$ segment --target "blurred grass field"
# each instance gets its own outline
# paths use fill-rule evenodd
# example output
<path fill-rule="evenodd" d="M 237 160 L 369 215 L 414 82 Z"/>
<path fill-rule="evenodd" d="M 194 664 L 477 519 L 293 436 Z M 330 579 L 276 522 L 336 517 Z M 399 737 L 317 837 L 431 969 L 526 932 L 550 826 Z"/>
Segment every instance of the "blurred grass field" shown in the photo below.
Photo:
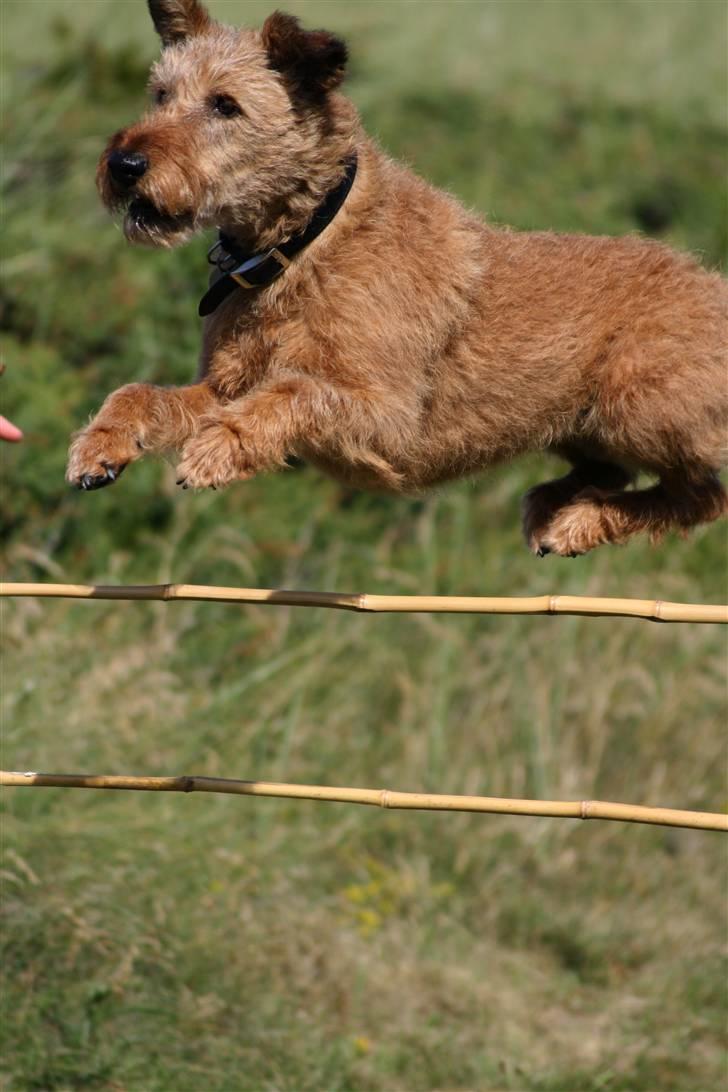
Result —
<path fill-rule="evenodd" d="M 484 1089 L 518 1092 L 720 1092 L 728 1087 L 726 1053 L 726 855 L 717 834 L 525 818 L 394 813 L 336 805 L 175 795 L 6 790 L 2 797 L 1 1089 L 13 1090 L 372 1092 Z M 4 0 L 2 15 L 2 351 L 9 370 L 0 383 L 2 410 L 26 430 L 25 444 L 1 449 L 4 572 L 9 580 L 221 583 L 369 591 L 526 595 L 558 592 L 716 602 L 726 600 L 726 528 L 716 525 L 653 550 L 643 541 L 576 560 L 533 560 L 519 541 L 519 495 L 556 468 L 537 457 L 412 501 L 349 494 L 306 467 L 213 495 L 178 493 L 171 466 L 137 465 L 113 489 L 89 495 L 68 492 L 62 477 L 68 436 L 114 387 L 128 381 L 186 382 L 195 367 L 206 239 L 170 255 L 130 250 L 94 195 L 93 167 L 106 136 L 139 112 L 155 41 L 142 0 Z M 2 603 L 3 767 L 60 771 L 185 773 L 496 795 L 613 799 L 712 810 L 726 808 L 726 636 L 717 628 L 569 618 L 371 617 L 283 608 L 19 600 Z M 311 0 L 286 7 L 348 36 L 354 60 L 349 90 L 384 146 L 494 220 L 530 227 L 610 233 L 648 231 L 726 268 L 727 6 L 712 0 L 581 0 L 577 2 L 375 3 Z M 269 4 L 211 0 L 214 15 L 259 24 Z"/>

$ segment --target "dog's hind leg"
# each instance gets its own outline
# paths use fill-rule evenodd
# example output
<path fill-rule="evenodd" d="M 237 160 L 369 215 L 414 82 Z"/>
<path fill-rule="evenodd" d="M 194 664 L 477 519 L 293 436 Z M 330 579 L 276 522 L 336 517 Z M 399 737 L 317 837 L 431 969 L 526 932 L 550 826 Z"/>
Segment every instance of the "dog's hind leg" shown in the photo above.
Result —
<path fill-rule="evenodd" d="M 535 486 L 525 496 L 522 503 L 522 516 L 523 532 L 529 548 L 540 557 L 552 552 L 546 542 L 546 534 L 557 512 L 572 502 L 577 495 L 592 487 L 602 490 L 616 491 L 624 489 L 631 480 L 630 474 L 618 465 L 584 458 L 580 459 L 576 453 L 563 453 L 575 462 L 572 470 L 561 478 Z"/>
<path fill-rule="evenodd" d="M 568 504 L 556 513 L 542 536 L 542 544 L 548 551 L 563 556 L 577 556 L 605 543 L 622 544 L 635 533 L 648 533 L 653 541 L 659 541 L 668 530 L 686 531 L 699 524 L 713 521 L 728 513 L 728 496 L 716 473 L 707 470 L 701 477 L 666 475 L 655 485 L 648 489 L 624 492 L 608 491 L 592 487 L 581 492 Z"/>

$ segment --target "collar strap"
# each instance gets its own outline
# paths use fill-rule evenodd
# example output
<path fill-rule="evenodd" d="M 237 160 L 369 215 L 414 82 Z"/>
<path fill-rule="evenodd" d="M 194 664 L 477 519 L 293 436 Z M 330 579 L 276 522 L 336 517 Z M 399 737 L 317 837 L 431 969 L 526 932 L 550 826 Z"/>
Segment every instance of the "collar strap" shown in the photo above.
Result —
<path fill-rule="evenodd" d="M 218 240 L 208 252 L 208 262 L 218 268 L 222 274 L 210 287 L 199 303 L 199 315 L 204 317 L 214 312 L 221 303 L 238 287 L 250 290 L 266 287 L 279 277 L 289 265 L 292 258 L 306 247 L 323 232 L 341 208 L 353 184 L 357 169 L 357 160 L 354 156 L 347 161 L 345 175 L 337 187 L 330 191 L 324 201 L 319 205 L 305 230 L 267 251 L 251 255 L 241 250 L 229 236 L 220 231 Z"/>

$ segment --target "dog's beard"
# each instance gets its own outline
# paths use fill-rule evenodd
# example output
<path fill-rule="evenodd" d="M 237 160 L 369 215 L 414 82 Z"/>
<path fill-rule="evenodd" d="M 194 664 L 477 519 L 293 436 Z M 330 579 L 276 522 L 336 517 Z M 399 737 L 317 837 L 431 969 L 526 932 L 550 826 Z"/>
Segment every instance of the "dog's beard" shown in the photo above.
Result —
<path fill-rule="evenodd" d="M 126 207 L 123 225 L 124 234 L 129 242 L 149 246 L 171 248 L 185 242 L 193 233 L 195 229 L 194 216 L 188 212 L 170 214 L 159 208 L 145 197 L 133 197 Z"/>

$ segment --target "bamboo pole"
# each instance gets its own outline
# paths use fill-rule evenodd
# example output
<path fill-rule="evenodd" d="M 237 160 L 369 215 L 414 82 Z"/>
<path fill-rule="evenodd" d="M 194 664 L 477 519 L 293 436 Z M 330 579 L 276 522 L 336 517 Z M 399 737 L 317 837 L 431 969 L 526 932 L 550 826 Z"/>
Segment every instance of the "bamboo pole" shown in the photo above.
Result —
<path fill-rule="evenodd" d="M 197 792 L 349 803 L 394 809 L 447 811 L 506 814 L 579 819 L 599 819 L 728 832 L 728 815 L 591 800 L 575 801 L 555 801 L 405 792 L 388 790 L 265 782 L 194 776 L 150 776 L 54 774 L 0 771 L 0 787 L 44 787 L 171 792 Z"/>
<path fill-rule="evenodd" d="M 319 607 L 369 613 L 410 612 L 515 615 L 548 614 L 631 617 L 664 622 L 728 623 L 728 605 L 674 603 L 660 600 L 547 595 L 527 597 L 497 597 L 358 594 L 277 589 L 244 588 L 175 584 L 143 585 L 101 585 L 34 583 L 0 583 L 0 597 L 30 597 L 115 600 L 210 601 L 233 603 Z"/>

